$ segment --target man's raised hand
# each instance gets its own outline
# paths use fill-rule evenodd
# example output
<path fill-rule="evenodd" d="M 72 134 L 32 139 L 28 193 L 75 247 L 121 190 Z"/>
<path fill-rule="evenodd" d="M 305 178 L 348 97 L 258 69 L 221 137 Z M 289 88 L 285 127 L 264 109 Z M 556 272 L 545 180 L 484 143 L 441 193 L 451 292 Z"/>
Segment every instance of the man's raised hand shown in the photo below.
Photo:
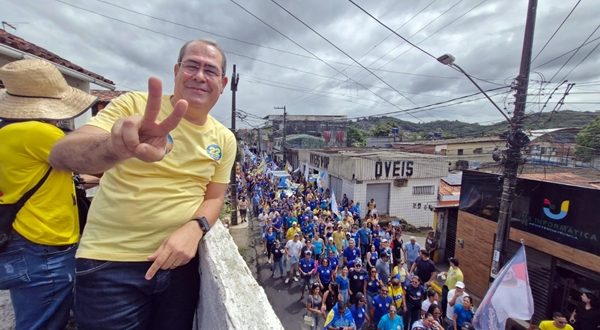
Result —
<path fill-rule="evenodd" d="M 152 162 L 162 160 L 166 153 L 167 141 L 167 136 L 169 132 L 175 129 L 187 111 L 188 103 L 184 100 L 179 100 L 174 106 L 173 112 L 161 122 L 156 121 L 160 110 L 162 98 L 162 83 L 158 78 L 152 77 L 148 79 L 148 99 L 145 111 L 143 117 L 139 116 L 132 116 L 118 120 L 114 125 L 111 131 L 111 142 L 116 156 L 120 159 L 124 159 L 134 157 L 147 162 Z"/>

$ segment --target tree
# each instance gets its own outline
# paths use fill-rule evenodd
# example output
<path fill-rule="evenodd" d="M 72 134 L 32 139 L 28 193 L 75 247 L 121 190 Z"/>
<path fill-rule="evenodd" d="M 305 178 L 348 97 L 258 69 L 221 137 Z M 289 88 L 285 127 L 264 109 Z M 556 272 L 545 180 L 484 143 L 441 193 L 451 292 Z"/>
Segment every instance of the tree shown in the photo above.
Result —
<path fill-rule="evenodd" d="M 586 126 L 580 131 L 576 137 L 576 142 L 577 144 L 575 153 L 578 159 L 583 161 L 588 162 L 592 161 L 594 157 L 600 155 L 600 116 L 597 116 L 591 123 Z"/>
<path fill-rule="evenodd" d="M 364 131 L 358 128 L 352 126 L 348 126 L 348 133 L 347 140 L 348 146 L 353 147 L 366 147 L 366 135 Z"/>

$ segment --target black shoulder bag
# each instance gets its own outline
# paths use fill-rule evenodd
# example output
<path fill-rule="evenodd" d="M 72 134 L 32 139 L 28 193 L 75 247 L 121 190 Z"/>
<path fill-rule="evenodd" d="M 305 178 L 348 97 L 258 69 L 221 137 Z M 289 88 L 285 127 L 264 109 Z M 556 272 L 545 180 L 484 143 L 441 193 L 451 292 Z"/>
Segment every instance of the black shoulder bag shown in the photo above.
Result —
<path fill-rule="evenodd" d="M 12 225 L 18 213 L 27 201 L 42 185 L 48 177 L 53 167 L 49 167 L 45 174 L 36 185 L 24 194 L 16 203 L 12 204 L 0 204 L 0 251 L 3 249 L 10 239 L 10 235 L 12 230 Z"/>

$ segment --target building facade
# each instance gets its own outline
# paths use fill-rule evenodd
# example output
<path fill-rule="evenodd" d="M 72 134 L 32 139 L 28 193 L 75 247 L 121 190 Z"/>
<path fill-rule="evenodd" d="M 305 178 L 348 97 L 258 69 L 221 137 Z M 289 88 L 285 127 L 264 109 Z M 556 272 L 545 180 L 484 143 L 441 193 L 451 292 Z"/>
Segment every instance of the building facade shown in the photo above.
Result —
<path fill-rule="evenodd" d="M 379 150 L 375 151 L 348 149 L 338 150 L 298 150 L 298 161 L 300 170 L 307 174 L 318 174 L 321 185 L 335 193 L 337 199 L 341 200 L 344 193 L 350 199 L 360 203 L 363 217 L 366 212 L 366 204 L 370 199 L 374 199 L 377 205 L 378 215 L 400 218 L 417 227 L 431 227 L 433 223 L 433 209 L 437 203 L 437 195 L 440 179 L 448 174 L 446 157 L 442 156 L 406 153 L 393 150 Z"/>
<path fill-rule="evenodd" d="M 600 198 L 600 189 L 593 184 L 583 184 L 579 186 L 556 182 L 547 177 L 544 181 L 519 178 L 516 189 L 516 197 L 512 206 L 511 226 L 508 245 L 505 249 L 506 256 L 510 258 L 520 246 L 521 239 L 526 247 L 529 278 L 532 289 L 535 307 L 532 323 L 537 324 L 540 320 L 551 318 L 552 313 L 559 311 L 568 315 L 580 301 L 581 290 L 587 289 L 597 296 L 600 292 L 600 228 L 597 224 L 598 215 L 595 208 Z M 500 175 L 480 172 L 466 171 L 463 174 L 456 240 L 456 255 L 459 259 L 469 290 L 479 297 L 483 297 L 488 287 L 494 241 L 501 194 Z"/>
<path fill-rule="evenodd" d="M 448 162 L 449 170 L 458 170 L 478 168 L 481 164 L 485 163 L 494 162 L 492 155 L 495 149 L 501 149 L 505 147 L 506 141 L 498 137 L 480 137 L 478 138 L 464 138 L 405 142 L 394 143 L 393 148 L 408 152 L 426 153 L 447 156 Z"/>

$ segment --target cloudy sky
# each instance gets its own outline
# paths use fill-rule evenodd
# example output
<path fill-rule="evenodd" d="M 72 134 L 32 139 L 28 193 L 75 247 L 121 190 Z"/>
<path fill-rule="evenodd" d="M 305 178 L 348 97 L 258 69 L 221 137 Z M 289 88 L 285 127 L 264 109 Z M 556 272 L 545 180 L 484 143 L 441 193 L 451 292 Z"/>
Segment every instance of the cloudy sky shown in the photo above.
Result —
<path fill-rule="evenodd" d="M 482 95 L 468 96 L 478 91 L 463 74 L 437 62 L 434 58 L 450 52 L 458 64 L 476 80 L 509 115 L 514 107 L 514 92 L 509 88 L 518 74 L 527 8 L 527 0 L 344 0 L 230 0 L 175 1 L 159 0 L 135 1 L 105 0 L 0 0 L 0 19 L 18 28 L 6 30 L 116 82 L 120 90 L 145 90 L 148 75 L 163 79 L 165 92 L 172 91 L 173 69 L 179 47 L 186 40 L 204 38 L 215 40 L 222 46 L 228 57 L 227 75 L 231 75 L 232 64 L 236 64 L 240 78 L 236 103 L 243 117 L 237 120 L 237 127 L 252 127 L 262 123 L 261 117 L 282 112 L 274 106 L 286 106 L 289 114 L 315 114 L 346 115 L 350 118 L 387 114 L 414 122 L 448 119 L 488 124 L 504 120 L 502 116 Z M 598 0 L 540 0 L 537 12 L 527 112 L 562 110 L 594 111 L 599 109 L 600 77 L 600 28 Z M 212 114 L 228 126 L 231 122 L 231 91 L 227 88 Z M 421 49 L 411 46 L 371 17 L 367 13 Z M 567 83 L 576 83 L 566 97 Z M 564 96 L 564 106 L 557 105 Z"/>

